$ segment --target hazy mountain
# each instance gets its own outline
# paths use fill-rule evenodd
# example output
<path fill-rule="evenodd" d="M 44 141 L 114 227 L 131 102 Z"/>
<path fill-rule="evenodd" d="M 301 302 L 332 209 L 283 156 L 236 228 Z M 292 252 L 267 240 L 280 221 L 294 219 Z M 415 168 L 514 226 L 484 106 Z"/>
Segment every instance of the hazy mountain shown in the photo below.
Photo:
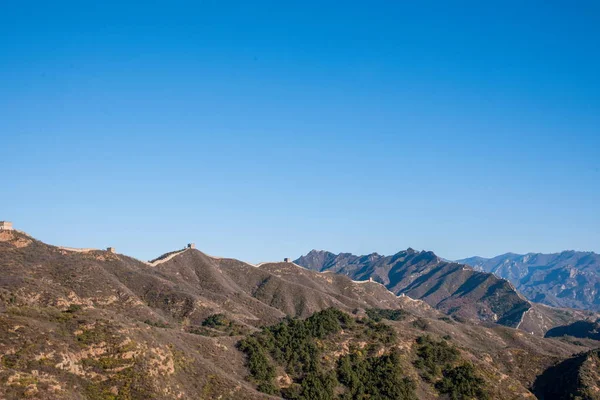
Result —
<path fill-rule="evenodd" d="M 524 255 L 509 253 L 488 259 L 480 257 L 469 258 L 457 261 L 470 265 L 479 270 L 492 273 L 513 283 L 529 300 L 557 307 L 568 307 L 600 311 L 600 255 L 592 252 L 565 251 L 560 253 L 551 254 L 531 253 Z"/>
<path fill-rule="evenodd" d="M 266 263 L 256 266 L 232 259 L 211 257 L 193 248 L 167 253 L 150 263 L 102 250 L 79 251 L 48 245 L 19 232 L 0 232 L 0 399 L 64 399 L 259 399 L 278 398 L 258 391 L 265 390 L 252 375 L 257 370 L 237 344 L 255 335 L 265 324 L 280 326 L 264 332 L 283 337 L 300 324 L 287 317 L 305 318 L 332 307 L 346 312 L 352 324 L 341 330 L 331 330 L 331 320 L 326 320 L 329 333 L 303 343 L 318 354 L 319 369 L 334 372 L 344 354 L 375 365 L 374 373 L 396 359 L 408 395 L 399 398 L 438 399 L 462 386 L 451 377 L 465 365 L 474 365 L 471 378 L 490 399 L 534 398 L 530 390 L 536 378 L 550 367 L 597 345 L 545 338 L 495 324 L 474 324 L 449 318 L 422 301 L 395 295 L 378 282 L 355 282 L 343 275 L 309 270 L 290 263 Z M 306 377 L 296 370 L 299 364 L 282 365 L 283 349 L 276 347 L 262 361 L 277 366 L 272 371 L 275 392 L 292 398 Z M 454 349 L 451 357 L 438 364 L 429 349 Z M 333 394 L 348 391 L 350 384 L 340 379 Z M 299 339 L 294 339 L 285 346 L 296 346 Z M 390 376 L 383 372 L 378 380 Z M 393 389 L 392 381 L 384 384 Z"/>
<path fill-rule="evenodd" d="M 520 295 L 508 281 L 497 277 L 493 274 L 477 271 L 467 265 L 443 260 L 430 251 L 416 251 L 410 248 L 390 256 L 383 256 L 376 253 L 360 256 L 344 253 L 336 255 L 330 252 L 313 250 L 295 261 L 299 265 L 318 271 L 329 271 L 346 275 L 356 280 L 365 280 L 372 279 L 385 285 L 389 290 L 398 295 L 403 294 L 413 298 L 422 300 L 444 313 L 467 319 L 475 319 L 518 328 L 541 335 L 551 327 L 567 324 L 576 320 L 590 317 L 592 313 L 587 313 L 546 307 L 530 302 Z"/>

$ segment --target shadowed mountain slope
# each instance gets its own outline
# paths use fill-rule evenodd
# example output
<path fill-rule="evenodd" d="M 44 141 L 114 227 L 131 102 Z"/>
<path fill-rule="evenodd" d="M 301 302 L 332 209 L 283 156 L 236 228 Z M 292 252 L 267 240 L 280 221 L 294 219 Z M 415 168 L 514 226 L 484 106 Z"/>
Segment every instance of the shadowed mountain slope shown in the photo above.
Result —
<path fill-rule="evenodd" d="M 363 256 L 357 256 L 347 253 L 335 254 L 328 252 L 314 250 L 296 260 L 297 264 L 316 271 L 329 271 L 346 275 L 354 279 L 372 279 L 383 284 L 395 294 L 405 294 L 413 298 L 423 300 L 440 311 L 463 318 L 492 322 L 512 327 L 516 327 L 541 335 L 551 327 L 589 317 L 591 313 L 554 309 L 540 306 L 529 301 L 519 294 L 507 280 L 501 279 L 492 274 L 476 271 L 467 265 L 446 261 L 438 257 L 432 252 L 409 249 L 390 256 L 383 256 L 376 253 Z"/>
<path fill-rule="evenodd" d="M 571 324 L 556 327 L 547 331 L 545 337 L 555 337 L 570 336 L 575 338 L 590 339 L 600 341 L 600 323 L 589 321 L 577 321 Z"/>
<path fill-rule="evenodd" d="M 541 400 L 567 400 L 571 399 L 590 400 L 594 400 L 600 398 L 600 355 L 599 350 L 594 350 L 589 352 L 580 354 L 561 362 L 554 366 L 548 369 L 536 379 L 533 388 L 535 395 Z"/>

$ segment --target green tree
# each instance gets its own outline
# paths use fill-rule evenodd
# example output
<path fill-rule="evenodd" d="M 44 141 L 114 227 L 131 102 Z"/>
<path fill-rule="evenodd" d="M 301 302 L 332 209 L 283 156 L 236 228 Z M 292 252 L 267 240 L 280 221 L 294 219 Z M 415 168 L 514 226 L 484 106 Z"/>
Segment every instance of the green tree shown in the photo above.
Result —
<path fill-rule="evenodd" d="M 488 396 L 484 389 L 484 380 L 476 374 L 474 366 L 470 363 L 466 363 L 446 370 L 445 369 L 443 379 L 436 384 L 436 388 L 442 393 L 449 394 L 452 400 L 458 400 L 475 399 L 480 400 L 487 399 Z"/>

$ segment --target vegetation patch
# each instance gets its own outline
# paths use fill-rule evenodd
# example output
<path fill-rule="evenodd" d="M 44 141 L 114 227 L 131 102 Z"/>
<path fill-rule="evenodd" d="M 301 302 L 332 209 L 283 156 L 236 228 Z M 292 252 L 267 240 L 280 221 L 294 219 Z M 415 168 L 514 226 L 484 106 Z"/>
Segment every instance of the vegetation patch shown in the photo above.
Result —
<path fill-rule="evenodd" d="M 246 335 L 251 332 L 247 327 L 230 319 L 224 314 L 214 314 L 205 319 L 202 323 L 202 327 L 195 327 L 190 329 L 190 332 L 206 336 L 221 336 L 225 335 L 232 336 Z"/>
<path fill-rule="evenodd" d="M 102 325 L 97 324 L 94 328 L 90 329 L 83 329 L 76 337 L 79 344 L 83 346 L 87 346 L 101 343 L 102 342 L 110 342 L 113 337 L 108 326 Z"/>
<path fill-rule="evenodd" d="M 455 367 L 444 370 L 442 380 L 438 381 L 435 386 L 441 393 L 448 394 L 452 400 L 472 399 L 483 400 L 487 399 L 488 395 L 484 389 L 485 383 L 483 379 L 476 374 L 474 366 L 470 363 L 466 363 Z"/>
<path fill-rule="evenodd" d="M 421 318 L 417 318 L 413 321 L 412 325 L 416 328 L 423 331 L 428 329 L 429 327 L 429 325 L 427 321 Z"/>
<path fill-rule="evenodd" d="M 82 365 L 87 367 L 91 367 L 98 370 L 103 371 L 107 371 L 118 368 L 129 364 L 127 361 L 116 357 L 106 356 L 108 357 L 103 357 L 95 359 L 93 358 L 87 358 L 82 360 Z"/>
<path fill-rule="evenodd" d="M 429 381 L 432 381 L 442 373 L 443 368 L 447 367 L 458 360 L 459 356 L 459 351 L 444 340 L 437 341 L 428 335 L 417 338 L 417 359 L 414 363 L 416 367 L 420 369 L 424 378 Z"/>
<path fill-rule="evenodd" d="M 154 327 L 163 328 L 168 328 L 170 327 L 168 323 L 164 323 L 160 321 L 154 321 L 147 319 L 143 322 L 146 324 Z"/>
<path fill-rule="evenodd" d="M 152 386 L 148 379 L 147 374 L 144 370 L 138 367 L 130 367 L 111 375 L 109 379 L 99 382 L 88 382 L 85 388 L 86 398 L 92 400 L 123 400 L 146 399 L 152 399 L 157 397 L 152 394 Z"/>
<path fill-rule="evenodd" d="M 390 309 L 371 308 L 366 310 L 368 317 L 377 322 L 379 322 L 383 319 L 394 321 L 401 321 L 405 319 L 408 314 L 406 311 L 399 309 Z"/>
<path fill-rule="evenodd" d="M 400 357 L 396 351 L 379 357 L 366 357 L 360 352 L 354 352 L 338 359 L 337 372 L 339 382 L 346 387 L 346 391 L 339 398 L 346 400 L 360 399 L 417 399 L 414 392 L 416 387 L 415 383 L 404 375 Z"/>
<path fill-rule="evenodd" d="M 324 400 L 337 399 L 415 399 L 415 385 L 403 374 L 399 355 L 394 352 L 389 354 L 377 355 L 388 344 L 395 340 L 393 328 L 369 319 L 355 320 L 351 316 L 336 309 L 331 308 L 314 314 L 306 320 L 300 320 L 288 318 L 279 324 L 265 328 L 241 341 L 238 348 L 247 354 L 247 364 L 252 378 L 261 392 L 281 396 L 286 399 Z M 348 349 L 348 353 L 339 358 L 333 359 L 324 354 L 328 344 L 339 349 L 339 343 L 335 340 L 342 332 L 358 341 L 367 338 L 362 348 L 353 347 Z M 282 369 L 291 381 L 284 384 L 275 384 L 276 373 Z"/>
<path fill-rule="evenodd" d="M 477 375 L 472 364 L 470 363 L 455 364 L 460 361 L 460 352 L 445 340 L 436 341 L 428 335 L 417 338 L 417 359 L 414 363 L 416 367 L 420 369 L 424 380 L 434 383 L 435 388 L 442 394 L 446 394 L 453 400 L 464 400 L 471 399 L 484 400 L 488 398 L 485 388 L 485 382 L 481 377 Z"/>

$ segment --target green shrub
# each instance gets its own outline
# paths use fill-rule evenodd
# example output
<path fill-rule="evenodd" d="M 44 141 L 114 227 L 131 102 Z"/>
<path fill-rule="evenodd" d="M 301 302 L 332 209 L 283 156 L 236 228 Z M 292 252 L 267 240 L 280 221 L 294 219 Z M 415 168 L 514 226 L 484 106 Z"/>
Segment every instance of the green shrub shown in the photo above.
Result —
<path fill-rule="evenodd" d="M 396 341 L 396 331 L 390 326 L 384 323 L 380 323 L 370 320 L 366 324 L 365 334 L 369 340 L 376 342 L 380 342 L 384 344 L 390 344 Z"/>
<path fill-rule="evenodd" d="M 69 305 L 68 309 L 63 312 L 67 313 L 75 313 L 81 310 L 82 308 L 82 306 L 77 304 L 73 304 Z"/>
<path fill-rule="evenodd" d="M 202 323 L 202 327 L 191 327 L 189 332 L 206 336 L 222 336 L 223 334 L 231 336 L 244 335 L 248 333 L 249 329 L 243 325 L 230 320 L 225 314 L 213 314 L 206 318 Z"/>
<path fill-rule="evenodd" d="M 369 318 L 379 323 L 383 319 L 395 321 L 401 321 L 405 319 L 407 315 L 406 311 L 399 309 L 386 309 L 373 308 L 365 310 Z"/>
<path fill-rule="evenodd" d="M 264 349 L 255 337 L 251 336 L 241 342 L 239 347 L 241 351 L 245 352 L 248 358 L 247 363 L 252 377 L 258 382 L 266 387 L 267 384 L 271 384 L 272 379 L 275 377 L 275 369 L 271 363 Z"/>
<path fill-rule="evenodd" d="M 326 399 L 329 393 L 333 397 L 333 389 L 337 384 L 328 374 L 322 371 L 320 364 L 320 351 L 316 344 L 315 339 L 322 339 L 354 324 L 354 320 L 348 315 L 336 309 L 328 309 L 314 314 L 304 321 L 287 318 L 282 322 L 273 326 L 265 328 L 261 331 L 248 337 L 239 342 L 239 349 L 247 354 L 247 364 L 253 379 L 258 385 L 258 389 L 266 393 L 273 394 L 275 371 L 271 358 L 285 369 L 288 374 L 296 381 L 300 382 L 300 388 L 295 392 L 290 390 L 285 392 L 290 396 L 298 396 L 287 398 L 310 399 Z"/>
<path fill-rule="evenodd" d="M 317 370 L 309 372 L 302 380 L 301 385 L 301 392 L 298 399 L 305 400 L 330 400 L 334 399 L 334 391 L 337 385 L 337 380 L 335 374 L 332 372 L 324 372 Z"/>
<path fill-rule="evenodd" d="M 145 324 L 156 327 L 161 328 L 169 328 L 169 324 L 168 323 L 164 323 L 160 321 L 154 321 L 147 319 L 144 322 Z"/>
<path fill-rule="evenodd" d="M 388 399 L 408 400 L 417 399 L 414 392 L 416 385 L 411 380 L 404 376 L 399 355 L 395 352 L 378 357 L 365 357 L 361 353 L 355 352 L 341 357 L 338 361 L 337 368 L 338 380 L 348 389 L 340 398 L 345 400 Z"/>
<path fill-rule="evenodd" d="M 272 395 L 277 395 L 279 392 L 278 388 L 270 381 L 268 382 L 262 382 L 257 385 L 257 390 L 258 390 L 264 393 Z"/>
<path fill-rule="evenodd" d="M 445 340 L 437 341 L 433 340 L 429 335 L 417 337 L 417 359 L 415 362 L 415 366 L 422 370 L 424 377 L 430 381 L 441 373 L 444 367 L 454 362 L 458 359 L 459 353 L 457 349 L 450 345 Z"/>
<path fill-rule="evenodd" d="M 419 318 L 416 318 L 413 322 L 413 326 L 418 329 L 423 330 L 427 330 L 429 327 L 429 325 L 427 321 L 423 319 Z"/>
<path fill-rule="evenodd" d="M 212 328 L 217 328 L 229 326 L 231 322 L 224 314 L 213 314 L 208 317 L 202 322 L 202 326 L 204 326 Z"/>
<path fill-rule="evenodd" d="M 484 380 L 475 373 L 475 369 L 473 365 L 469 363 L 465 363 L 456 367 L 447 369 L 444 371 L 442 380 L 436 383 L 436 389 L 441 393 L 448 394 L 452 400 L 474 399 L 481 400 L 487 399 L 488 396 L 484 389 Z"/>
<path fill-rule="evenodd" d="M 1 361 L 2 359 L 2 365 L 7 368 L 11 369 L 16 367 L 18 363 L 20 358 L 18 354 L 13 354 L 7 353 L 2 356 Z"/>

